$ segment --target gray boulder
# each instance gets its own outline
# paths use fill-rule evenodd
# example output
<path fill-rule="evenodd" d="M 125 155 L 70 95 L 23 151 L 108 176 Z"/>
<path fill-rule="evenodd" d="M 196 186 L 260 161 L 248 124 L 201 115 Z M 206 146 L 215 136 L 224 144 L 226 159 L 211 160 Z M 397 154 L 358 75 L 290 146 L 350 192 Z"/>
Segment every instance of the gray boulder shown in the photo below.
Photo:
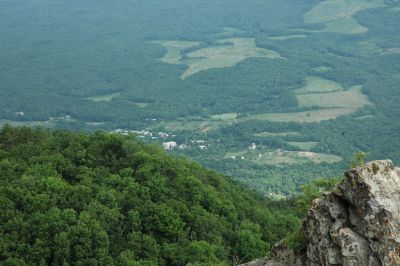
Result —
<path fill-rule="evenodd" d="M 260 259 L 254 264 L 243 264 L 256 266 L 263 265 L 308 265 L 312 266 L 331 265 L 359 266 L 364 265 L 373 266 L 377 265 L 390 266 L 400 266 L 400 169 L 395 167 L 389 159 L 384 161 L 374 161 L 362 166 L 349 170 L 345 174 L 345 179 L 332 191 L 313 201 L 312 205 L 303 223 L 303 228 L 307 243 L 307 254 L 293 254 L 284 258 L 273 253 L 268 258 Z M 278 250 L 285 250 L 281 246 Z M 285 251 L 288 255 L 291 251 Z"/>

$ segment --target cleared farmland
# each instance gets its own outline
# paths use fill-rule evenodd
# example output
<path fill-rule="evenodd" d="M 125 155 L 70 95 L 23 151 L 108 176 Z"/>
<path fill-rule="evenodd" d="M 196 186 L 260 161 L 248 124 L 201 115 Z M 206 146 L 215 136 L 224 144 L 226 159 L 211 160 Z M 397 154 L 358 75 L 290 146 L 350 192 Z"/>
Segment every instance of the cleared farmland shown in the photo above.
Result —
<path fill-rule="evenodd" d="M 318 164 L 323 163 L 336 163 L 342 161 L 341 157 L 334 155 L 321 153 L 317 153 L 305 151 L 291 151 L 278 150 L 274 151 L 269 151 L 251 152 L 247 151 L 229 152 L 225 154 L 224 158 L 227 159 L 240 160 L 249 161 L 253 163 L 265 165 L 290 165 L 310 163 Z"/>
<path fill-rule="evenodd" d="M 236 113 L 224 113 L 226 114 L 221 114 L 213 115 L 211 116 L 212 120 L 235 120 L 237 118 L 238 114 Z"/>
<path fill-rule="evenodd" d="M 112 99 L 117 97 L 121 95 L 120 94 L 119 92 L 117 93 L 102 95 L 95 96 L 89 97 L 87 99 L 92 101 L 99 102 L 103 101 L 106 102 L 110 102 Z"/>
<path fill-rule="evenodd" d="M 304 14 L 304 23 L 327 23 L 326 28 L 322 31 L 353 34 L 358 33 L 362 33 L 368 30 L 368 29 L 359 24 L 357 20 L 352 16 L 358 12 L 367 9 L 382 6 L 384 1 L 380 0 L 366 1 L 368 0 L 327 0 L 321 2 L 315 6 L 310 10 Z"/>
<path fill-rule="evenodd" d="M 299 135 L 301 134 L 298 132 L 262 132 L 260 133 L 255 133 L 254 136 L 259 137 L 283 137 Z"/>
<path fill-rule="evenodd" d="M 256 47 L 255 38 L 230 38 L 217 40 L 214 45 L 196 50 L 183 55 L 182 52 L 184 49 L 194 47 L 200 44 L 199 42 L 167 41 L 155 41 L 152 42 L 164 46 L 167 50 L 166 54 L 159 60 L 171 64 L 186 64 L 189 68 L 181 75 L 181 79 L 185 79 L 190 76 L 209 69 L 218 68 L 232 67 L 246 59 L 251 58 L 266 58 L 270 59 L 283 58 L 275 51 Z"/>
<path fill-rule="evenodd" d="M 247 116 L 240 119 L 241 121 L 254 120 L 268 121 L 279 122 L 297 122 L 301 123 L 308 122 L 319 122 L 325 120 L 333 119 L 343 115 L 348 115 L 354 113 L 358 108 L 328 108 L 326 109 L 315 110 L 309 111 L 298 112 L 286 113 L 274 113 L 256 114 Z"/>
<path fill-rule="evenodd" d="M 279 41 L 283 41 L 293 39 L 305 38 L 308 36 L 303 34 L 298 34 L 296 35 L 291 35 L 281 36 L 277 36 L 269 37 L 270 40 Z"/>
<path fill-rule="evenodd" d="M 324 73 L 332 70 L 332 68 L 325 66 L 321 66 L 313 68 L 313 70 L 320 73 Z"/>
<path fill-rule="evenodd" d="M 310 93 L 331 92 L 344 90 L 343 89 L 343 87 L 340 83 L 322 78 L 314 76 L 311 76 L 307 77 L 305 82 L 305 86 L 299 89 L 294 90 L 295 94 Z"/>
<path fill-rule="evenodd" d="M 166 48 L 166 52 L 164 56 L 160 59 L 161 61 L 170 64 L 183 64 L 182 60 L 181 62 L 182 57 L 182 53 L 181 55 L 182 50 L 196 46 L 200 44 L 200 42 L 178 41 L 152 41 L 151 43 L 157 44 L 162 46 Z"/>
<path fill-rule="evenodd" d="M 302 107 L 318 106 L 319 107 L 351 107 L 356 108 L 361 107 L 365 105 L 371 104 L 367 97 L 362 92 L 362 86 L 352 86 L 349 90 L 345 91 L 339 91 L 323 93 L 318 93 L 300 94 L 296 95 L 298 102 L 299 106 Z"/>

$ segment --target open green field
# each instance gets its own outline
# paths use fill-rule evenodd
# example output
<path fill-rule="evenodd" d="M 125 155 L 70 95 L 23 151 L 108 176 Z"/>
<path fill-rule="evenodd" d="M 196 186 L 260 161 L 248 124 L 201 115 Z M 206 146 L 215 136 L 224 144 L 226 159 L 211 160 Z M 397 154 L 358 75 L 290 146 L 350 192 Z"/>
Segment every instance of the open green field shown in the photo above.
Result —
<path fill-rule="evenodd" d="M 255 38 L 231 38 L 229 39 L 224 39 L 216 41 L 217 45 L 197 50 L 187 54 L 190 60 L 187 60 L 188 68 L 182 75 L 181 78 L 184 79 L 194 74 L 208 69 L 219 68 L 232 67 L 244 60 L 250 58 L 265 58 L 272 59 L 281 58 L 280 54 L 274 51 L 256 47 Z"/>
<path fill-rule="evenodd" d="M 263 132 L 259 133 L 255 133 L 254 136 L 257 137 L 283 137 L 299 135 L 301 134 L 298 132 L 276 132 L 278 133 L 272 132 Z"/>
<path fill-rule="evenodd" d="M 382 0 L 374 0 L 370 1 L 364 0 L 326 0 L 321 2 L 315 6 L 310 10 L 304 14 L 304 23 L 327 23 L 327 26 L 324 31 L 330 32 L 345 33 L 353 34 L 366 32 L 368 28 L 361 26 L 358 22 L 353 16 L 357 12 L 367 9 L 382 6 L 383 2 Z"/>
<path fill-rule="evenodd" d="M 355 18 L 351 17 L 347 17 L 334 21 L 328 22 L 326 23 L 326 27 L 324 30 L 325 32 L 340 33 L 353 34 L 357 34 L 364 33 L 368 31 L 368 28 L 361 25 L 358 22 Z"/>
<path fill-rule="evenodd" d="M 116 93 L 104 95 L 95 96 L 89 97 L 87 99 L 92 101 L 99 102 L 103 101 L 105 102 L 109 102 L 113 99 L 119 96 L 120 96 L 120 92 L 119 92 L 117 93 Z"/>
<path fill-rule="evenodd" d="M 280 122 L 296 122 L 300 123 L 309 122 L 320 122 L 320 121 L 333 119 L 343 115 L 348 115 L 354 113 L 358 108 L 328 108 L 326 109 L 315 110 L 309 111 L 298 112 L 286 113 L 272 113 L 256 114 L 247 116 L 240 119 L 240 121 L 255 120 L 267 121 Z"/>
<path fill-rule="evenodd" d="M 296 95 L 298 102 L 299 106 L 302 107 L 318 106 L 319 107 L 350 107 L 354 108 L 361 107 L 365 105 L 371 104 L 366 95 L 362 94 L 362 86 L 352 86 L 349 90 L 343 91 L 338 91 L 323 93 L 318 93 L 300 94 Z"/>
<path fill-rule="evenodd" d="M 237 120 L 193 120 L 180 119 L 173 121 L 163 122 L 159 124 L 157 124 L 157 128 L 159 126 L 163 126 L 167 131 L 176 132 L 184 131 L 197 132 L 201 132 L 205 133 L 209 131 L 217 129 L 221 127 L 228 126 L 232 125 Z"/>
<path fill-rule="evenodd" d="M 211 116 L 212 120 L 235 120 L 237 118 L 238 114 L 236 113 L 223 113 L 225 114 L 221 114 L 213 115 Z"/>
<path fill-rule="evenodd" d="M 291 151 L 277 150 L 275 151 L 269 151 L 251 152 L 247 151 L 229 152 L 225 154 L 224 158 L 227 159 L 249 161 L 253 163 L 264 165 L 290 165 L 310 163 L 318 164 L 323 163 L 336 163 L 342 161 L 341 157 L 334 155 L 321 153 L 317 153 L 305 151 Z"/>
<path fill-rule="evenodd" d="M 282 58 L 279 53 L 272 50 L 265 49 L 256 47 L 255 38 L 230 38 L 217 40 L 213 46 L 199 49 L 183 55 L 181 53 L 183 49 L 197 46 L 200 42 L 168 41 L 155 41 L 152 42 L 164 46 L 167 50 L 167 52 L 160 60 L 166 63 L 173 64 L 185 64 L 189 67 L 181 76 L 182 80 L 190 76 L 209 69 L 219 68 L 232 67 L 246 59 L 251 58 L 266 58 L 271 59 Z"/>
<path fill-rule="evenodd" d="M 277 36 L 269 37 L 268 39 L 276 41 L 282 41 L 292 39 L 306 38 L 308 36 L 303 34 L 298 34 L 296 35 L 291 35 L 281 36 Z"/>
<path fill-rule="evenodd" d="M 181 55 L 182 50 L 196 46 L 200 44 L 200 42 L 178 41 L 152 41 L 151 43 L 157 44 L 163 46 L 167 50 L 165 54 L 162 58 L 160 58 L 161 61 L 170 64 L 183 64 L 182 60 L 181 62 L 182 57 L 182 53 Z"/>
<path fill-rule="evenodd" d="M 299 89 L 293 91 L 297 94 L 310 93 L 322 93 L 339 91 L 343 90 L 343 86 L 340 83 L 322 78 L 314 76 L 310 76 L 308 77 L 307 77 L 305 82 L 305 86 Z"/>
<path fill-rule="evenodd" d="M 287 143 L 300 149 L 301 150 L 308 151 L 315 147 L 320 142 L 313 142 L 309 141 L 307 142 L 287 142 Z"/>
<path fill-rule="evenodd" d="M 374 118 L 374 116 L 372 115 L 367 115 L 363 116 L 355 118 L 355 120 L 362 120 Z"/>

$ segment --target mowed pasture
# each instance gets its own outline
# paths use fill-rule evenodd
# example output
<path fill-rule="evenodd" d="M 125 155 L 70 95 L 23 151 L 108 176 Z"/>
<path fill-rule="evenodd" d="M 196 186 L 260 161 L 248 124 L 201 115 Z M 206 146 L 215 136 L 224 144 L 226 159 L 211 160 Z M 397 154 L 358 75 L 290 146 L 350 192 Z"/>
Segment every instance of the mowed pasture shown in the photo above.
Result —
<path fill-rule="evenodd" d="M 236 122 L 236 120 L 195 120 L 177 119 L 179 120 L 164 122 L 160 123 L 156 125 L 156 127 L 163 126 L 167 131 L 172 132 L 180 132 L 184 131 L 191 132 L 199 132 L 206 133 L 209 131 L 215 130 L 221 127 L 228 126 L 229 126 Z"/>
<path fill-rule="evenodd" d="M 322 93 L 296 94 L 299 107 L 307 107 L 316 106 L 325 108 L 330 107 L 345 107 L 358 108 L 367 105 L 371 104 L 366 95 L 362 94 L 362 86 L 354 86 L 349 89 L 345 91 L 338 91 Z"/>
<path fill-rule="evenodd" d="M 343 87 L 340 83 L 315 76 L 310 76 L 306 78 L 304 87 L 295 90 L 293 91 L 297 94 L 301 94 L 306 93 L 304 94 L 313 93 L 322 93 L 339 91 L 343 90 Z"/>
<path fill-rule="evenodd" d="M 220 120 L 224 121 L 229 120 L 235 120 L 237 118 L 238 114 L 236 113 L 223 113 L 225 114 L 220 114 L 212 115 L 211 118 L 213 120 Z"/>
<path fill-rule="evenodd" d="M 325 32 L 340 33 L 353 34 L 357 34 L 364 33 L 368 31 L 368 28 L 361 25 L 358 22 L 355 18 L 351 17 L 346 17 L 348 18 L 344 18 L 334 21 L 328 22 L 326 23 L 326 27 L 324 30 Z"/>
<path fill-rule="evenodd" d="M 116 93 L 103 95 L 94 96 L 86 98 L 87 99 L 92 101 L 99 102 L 103 101 L 105 102 L 109 102 L 113 99 L 120 96 L 120 92 Z"/>
<path fill-rule="evenodd" d="M 253 136 L 258 137 L 264 138 L 265 137 L 279 137 L 296 136 L 301 134 L 298 132 L 260 132 L 262 133 L 257 133 L 253 134 Z"/>
<path fill-rule="evenodd" d="M 267 38 L 274 41 L 283 41 L 293 39 L 302 39 L 307 37 L 307 35 L 301 34 L 296 34 L 298 35 L 294 35 L 278 36 L 272 36 Z"/>
<path fill-rule="evenodd" d="M 151 43 L 160 45 L 166 48 L 166 52 L 162 58 L 160 58 L 160 61 L 170 64 L 183 64 L 185 63 L 181 61 L 182 57 L 182 53 L 181 55 L 182 50 L 193 47 L 197 46 L 201 43 L 199 42 L 183 41 L 165 41 L 167 40 L 161 41 L 152 41 Z"/>
<path fill-rule="evenodd" d="M 385 1 L 381 0 L 374 0 L 370 1 L 364 0 L 326 0 L 319 3 L 310 10 L 304 14 L 304 23 L 327 23 L 326 27 L 323 31 L 343 33 L 353 34 L 358 33 L 362 33 L 368 30 L 368 29 L 359 24 L 357 20 L 352 16 L 356 13 L 363 10 L 371 8 L 375 8 L 383 5 Z"/>
<path fill-rule="evenodd" d="M 188 69 L 182 74 L 181 78 L 184 79 L 199 72 L 215 68 L 219 68 L 232 67 L 244 60 L 250 58 L 265 58 L 272 59 L 281 58 L 280 54 L 275 51 L 256 47 L 255 38 L 232 38 L 228 39 L 223 39 L 216 42 L 217 45 L 197 50 L 185 55 L 189 58 L 186 62 L 188 65 Z"/>
<path fill-rule="evenodd" d="M 284 113 L 272 113 L 256 114 L 247 116 L 240 119 L 240 121 L 255 120 L 267 121 L 278 122 L 294 122 L 303 123 L 308 122 L 306 123 L 318 122 L 333 119 L 343 115 L 348 115 L 354 113 L 358 108 L 327 108 L 325 109 L 315 110 L 298 112 Z"/>
<path fill-rule="evenodd" d="M 229 152 L 225 154 L 224 158 L 227 159 L 249 161 L 253 163 L 264 165 L 290 165 L 312 163 L 316 164 L 327 163 L 331 164 L 336 163 L 342 161 L 341 157 L 331 154 L 317 153 L 306 151 L 283 151 L 285 150 L 269 151 L 261 150 L 259 151 L 245 151 Z"/>
<path fill-rule="evenodd" d="M 256 47 L 255 38 L 230 38 L 217 40 L 214 45 L 196 50 L 193 51 L 186 54 L 182 54 L 182 50 L 197 46 L 201 43 L 197 42 L 171 41 L 157 41 L 151 42 L 163 46 L 167 49 L 166 53 L 160 60 L 166 63 L 173 64 L 184 64 L 188 66 L 187 70 L 181 75 L 181 79 L 185 79 L 190 76 L 209 69 L 232 67 L 246 59 L 251 58 L 262 58 L 273 59 L 282 58 L 280 54 L 275 51 Z"/>
<path fill-rule="evenodd" d="M 336 118 L 340 116 L 352 114 L 358 109 L 356 108 L 328 108 L 324 109 L 286 113 L 267 113 L 253 114 L 239 118 L 233 118 L 233 116 L 228 119 L 202 119 L 194 120 L 180 119 L 172 121 L 163 122 L 156 125 L 156 127 L 163 126 L 167 131 L 176 132 L 182 131 L 199 132 L 205 133 L 223 127 L 230 126 L 234 124 L 251 120 L 278 122 L 315 123 Z M 285 136 L 296 135 L 296 132 L 282 133 L 274 133 L 265 132 L 253 134 L 254 136 L 259 137 Z"/>

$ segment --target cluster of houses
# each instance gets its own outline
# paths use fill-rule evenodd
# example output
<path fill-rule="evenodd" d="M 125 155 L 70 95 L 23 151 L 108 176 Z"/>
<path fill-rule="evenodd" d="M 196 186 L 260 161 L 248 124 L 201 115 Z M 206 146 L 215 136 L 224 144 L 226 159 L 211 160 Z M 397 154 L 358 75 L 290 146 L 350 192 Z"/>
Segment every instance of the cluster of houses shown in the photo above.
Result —
<path fill-rule="evenodd" d="M 137 135 L 140 139 L 150 139 L 156 141 L 154 140 L 161 139 L 174 138 L 177 136 L 163 132 L 152 133 L 150 129 L 146 128 L 147 129 L 139 130 L 134 130 L 116 129 L 113 133 L 124 135 L 128 135 L 133 134 Z M 201 139 L 197 139 L 195 140 L 191 140 L 188 142 L 187 140 L 185 144 L 179 144 L 175 141 L 168 141 L 162 142 L 162 144 L 165 150 L 172 150 L 177 149 L 184 150 L 188 149 L 192 147 L 196 147 L 201 150 L 208 150 L 209 145 L 207 145 L 206 141 Z"/>
<path fill-rule="evenodd" d="M 183 150 L 188 149 L 194 146 L 195 147 L 199 148 L 201 150 L 208 150 L 208 146 L 204 144 L 206 144 L 207 143 L 203 140 L 190 140 L 191 144 L 192 145 L 185 144 L 181 144 L 179 145 L 174 141 L 163 142 L 163 146 L 165 150 L 172 150 L 176 148 Z"/>
<path fill-rule="evenodd" d="M 156 139 L 156 137 L 153 137 L 153 133 L 148 129 L 140 130 L 129 130 L 121 129 L 117 129 L 113 132 L 115 133 L 123 135 L 135 134 L 140 138 L 150 137 Z"/>

